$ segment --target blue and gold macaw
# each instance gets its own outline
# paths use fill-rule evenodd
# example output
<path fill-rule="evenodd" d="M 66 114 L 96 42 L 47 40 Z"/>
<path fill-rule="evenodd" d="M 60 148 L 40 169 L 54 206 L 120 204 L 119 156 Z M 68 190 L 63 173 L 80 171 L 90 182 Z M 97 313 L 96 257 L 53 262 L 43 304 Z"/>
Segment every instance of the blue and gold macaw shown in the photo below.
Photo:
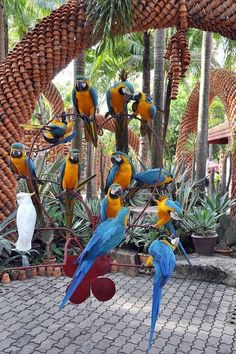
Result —
<path fill-rule="evenodd" d="M 66 223 L 67 228 L 71 228 L 72 224 L 74 207 L 75 202 L 76 192 L 78 188 L 81 175 L 81 168 L 79 154 L 80 156 L 79 150 L 73 148 L 66 157 L 62 164 L 60 168 L 59 180 L 61 187 L 62 191 L 66 193 L 65 199 L 65 203 Z M 68 231 L 65 237 L 70 238 L 70 234 Z"/>
<path fill-rule="evenodd" d="M 162 295 L 162 289 L 173 272 L 176 264 L 174 252 L 175 246 L 173 246 L 167 241 L 157 240 L 152 242 L 148 250 L 149 255 L 152 257 L 154 268 L 155 266 L 155 272 L 153 284 L 152 308 L 151 315 L 151 327 L 150 331 L 149 340 L 148 350 L 150 350 L 152 345 L 154 332 L 157 319 L 160 312 L 160 308 Z"/>
<path fill-rule="evenodd" d="M 152 169 L 149 169 L 143 172 L 138 172 L 134 174 L 133 179 L 137 182 L 133 185 L 132 186 L 133 188 L 126 194 L 125 198 L 126 200 L 130 198 L 132 196 L 138 191 L 140 187 L 144 187 L 146 188 L 151 187 L 155 187 L 154 186 L 158 188 L 161 187 L 166 187 L 168 184 L 173 182 L 173 177 L 170 172 L 162 168 L 156 168 Z"/>
<path fill-rule="evenodd" d="M 128 120 L 127 113 L 128 115 L 127 105 L 133 95 L 134 91 L 133 85 L 126 81 L 122 81 L 122 82 L 114 84 L 111 88 L 107 90 L 106 97 L 108 111 L 105 116 L 106 118 L 109 114 L 115 118 L 116 138 L 116 150 L 127 151 L 127 143 L 126 141 L 128 137 Z"/>
<path fill-rule="evenodd" d="M 129 186 L 135 172 L 134 167 L 130 159 L 127 154 L 124 153 L 119 151 L 117 151 L 111 155 L 111 160 L 113 164 L 113 165 L 109 171 L 108 176 L 106 182 L 105 190 L 105 194 L 107 194 L 108 190 L 108 189 L 111 185 L 115 183 L 120 185 L 123 191 L 126 190 Z"/>
<path fill-rule="evenodd" d="M 87 142 L 92 141 L 95 147 L 97 147 L 98 136 L 97 129 L 96 116 L 95 116 L 98 105 L 98 98 L 96 90 L 91 86 L 91 82 L 85 77 L 80 75 L 76 77 L 75 88 L 74 86 L 72 93 L 72 100 L 75 108 L 82 119 L 84 123 L 84 130 L 85 138 Z"/>
<path fill-rule="evenodd" d="M 103 222 L 98 226 L 89 242 L 81 254 L 78 260 L 78 267 L 73 275 L 73 279 L 60 306 L 60 309 L 64 308 L 67 302 L 73 294 L 76 289 L 81 283 L 88 272 L 93 265 L 97 257 L 104 255 L 120 244 L 124 240 L 125 236 L 125 232 L 128 220 L 129 208 L 122 208 L 117 215 L 116 218 L 108 219 Z"/>
<path fill-rule="evenodd" d="M 171 200 L 166 196 L 164 195 L 159 198 L 159 200 L 156 200 L 157 206 L 157 212 L 158 220 L 156 224 L 152 227 L 159 228 L 163 226 L 167 232 L 167 234 L 170 238 L 175 239 L 177 238 L 175 229 L 171 221 L 172 220 L 171 213 L 177 213 L 179 217 L 183 212 L 181 205 L 176 201 Z M 192 266 L 192 265 L 184 249 L 179 239 L 178 242 L 178 246 L 180 250 L 186 259 L 188 263 Z"/>
<path fill-rule="evenodd" d="M 141 136 L 145 136 L 147 132 L 150 143 L 151 140 L 151 136 L 152 132 L 148 127 L 147 123 L 151 124 L 154 119 L 157 119 L 157 111 L 156 107 L 151 98 L 147 96 L 144 92 L 135 92 L 133 96 L 133 100 L 135 101 L 132 106 L 132 109 L 135 115 L 140 117 L 141 118 L 141 122 L 140 129 Z"/>
<path fill-rule="evenodd" d="M 100 213 L 102 222 L 106 220 L 107 219 L 116 217 L 119 211 L 123 206 L 123 192 L 121 186 L 118 184 L 113 184 L 109 187 L 107 195 L 103 200 L 101 204 L 101 208 Z"/>
<path fill-rule="evenodd" d="M 37 125 L 21 124 L 20 126 L 24 128 L 26 130 L 38 130 L 44 128 L 43 129 L 42 132 L 43 137 L 45 141 L 55 146 L 60 144 L 70 142 L 76 135 L 76 131 L 75 133 L 72 129 L 72 123 L 69 122 L 68 124 L 64 121 L 60 121 L 59 119 L 55 117 L 48 125 L 43 128 L 43 126 L 44 125 Z"/>
<path fill-rule="evenodd" d="M 168 184 L 173 182 L 173 178 L 172 174 L 168 171 L 162 168 L 156 168 L 152 169 L 149 169 L 143 172 L 137 173 L 136 172 L 133 178 L 137 181 L 137 186 L 154 186 L 159 187 L 168 185 Z"/>
<path fill-rule="evenodd" d="M 32 200 L 37 212 L 37 216 L 39 221 L 42 226 L 43 224 L 42 209 L 39 200 L 39 193 L 37 183 L 42 185 L 42 182 L 37 178 L 35 165 L 33 160 L 27 156 L 26 152 L 25 147 L 22 143 L 16 142 L 11 145 L 10 156 L 10 169 L 20 177 L 26 178 L 26 183 L 30 193 L 36 193 L 32 196 Z"/>

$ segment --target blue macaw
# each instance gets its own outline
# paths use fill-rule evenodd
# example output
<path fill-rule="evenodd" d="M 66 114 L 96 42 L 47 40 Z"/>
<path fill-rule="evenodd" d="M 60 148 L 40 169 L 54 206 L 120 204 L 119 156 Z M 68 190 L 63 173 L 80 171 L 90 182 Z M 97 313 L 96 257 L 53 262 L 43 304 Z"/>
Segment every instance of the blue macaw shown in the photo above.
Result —
<path fill-rule="evenodd" d="M 109 171 L 108 176 L 106 182 L 105 190 L 105 194 L 107 194 L 108 190 L 109 187 L 114 183 L 119 184 L 124 192 L 129 186 L 135 172 L 134 167 L 130 159 L 127 154 L 124 153 L 119 151 L 117 151 L 111 155 L 111 160 L 113 164 L 113 165 Z"/>
<path fill-rule="evenodd" d="M 152 347 L 153 338 L 156 322 L 160 312 L 160 307 L 162 295 L 162 289 L 173 272 L 176 264 L 175 257 L 173 250 L 173 246 L 167 242 L 161 241 L 162 240 L 157 240 L 152 242 L 148 250 L 149 255 L 153 258 L 153 264 L 155 268 L 155 272 L 153 286 L 152 306 L 151 317 L 151 326 L 149 340 L 148 351 Z"/>
<path fill-rule="evenodd" d="M 171 213 L 177 213 L 179 217 L 183 212 L 181 205 L 176 201 L 171 200 L 166 196 L 162 196 L 156 201 L 157 205 L 157 211 L 158 219 L 157 223 L 153 226 L 157 228 L 163 226 L 167 229 L 168 233 L 168 236 L 172 238 L 176 238 L 176 232 L 173 225 L 171 221 Z M 178 240 L 178 246 L 184 256 L 189 264 L 189 265 L 193 266 L 192 265 L 186 252 L 184 249 L 180 240 Z"/>
<path fill-rule="evenodd" d="M 84 128 L 85 138 L 87 142 L 92 141 L 95 147 L 97 147 L 98 136 L 97 129 L 96 116 L 96 112 L 98 105 L 98 96 L 96 90 L 91 86 L 91 82 L 85 76 L 78 75 L 76 78 L 76 82 L 72 92 L 72 98 L 74 106 L 84 122 Z"/>
<path fill-rule="evenodd" d="M 137 173 L 136 172 L 133 178 L 137 181 L 137 186 L 148 185 L 154 185 L 158 187 L 169 184 L 173 181 L 173 177 L 171 173 L 166 170 L 162 168 L 156 168 L 152 169 L 149 169 L 143 172 Z"/>
<path fill-rule="evenodd" d="M 67 228 L 71 228 L 72 224 L 73 217 L 73 213 L 75 201 L 75 195 L 78 188 L 81 175 L 81 166 L 79 156 L 80 154 L 78 149 L 72 149 L 66 157 L 62 164 L 60 168 L 59 180 L 61 187 L 62 191 L 66 192 L 65 202 L 66 224 Z M 70 234 L 71 233 L 67 232 L 67 238 L 70 238 Z"/>
<path fill-rule="evenodd" d="M 117 217 L 116 216 L 123 205 L 123 192 L 121 186 L 118 184 L 113 184 L 109 187 L 107 195 L 103 200 L 101 204 L 101 209 L 100 213 L 101 217 L 101 221 L 105 221 L 105 220 L 110 218 Z"/>
<path fill-rule="evenodd" d="M 81 283 L 88 272 L 94 263 L 97 257 L 104 255 L 120 244 L 124 240 L 125 236 L 125 232 L 128 220 L 129 208 L 122 208 L 117 215 L 116 218 L 108 219 L 100 224 L 95 231 L 92 237 L 87 245 L 81 254 L 78 260 L 78 267 L 73 275 L 73 279 L 67 291 L 65 296 L 60 305 L 60 309 L 64 308 L 67 302 L 73 294 L 76 289 Z"/>
<path fill-rule="evenodd" d="M 138 172 L 134 174 L 133 179 L 137 182 L 133 185 L 132 186 L 132 190 L 129 191 L 125 196 L 126 200 L 133 196 L 139 189 L 141 187 L 147 187 L 145 188 L 156 186 L 157 188 L 166 186 L 173 181 L 173 177 L 170 172 L 162 168 L 155 168 L 153 169 L 149 169 L 143 172 Z"/>

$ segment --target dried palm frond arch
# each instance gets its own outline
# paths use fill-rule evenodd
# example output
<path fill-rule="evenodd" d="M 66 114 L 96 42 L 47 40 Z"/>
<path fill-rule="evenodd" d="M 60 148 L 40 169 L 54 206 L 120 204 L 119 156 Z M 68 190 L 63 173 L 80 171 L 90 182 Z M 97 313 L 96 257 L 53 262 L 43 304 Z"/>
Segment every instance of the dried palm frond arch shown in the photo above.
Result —
<path fill-rule="evenodd" d="M 210 94 L 209 99 L 211 103 L 215 96 L 219 97 L 224 105 L 225 111 L 227 115 L 233 139 L 235 134 L 236 110 L 236 73 L 226 69 L 217 69 L 212 71 L 210 79 Z M 189 133 L 197 131 L 198 114 L 199 94 L 199 90 L 200 84 L 198 83 L 193 90 L 190 96 L 183 116 L 181 122 L 180 131 L 176 149 L 177 161 L 180 162 L 184 159 L 187 160 L 189 166 L 191 166 L 192 157 L 184 152 L 184 147 L 187 141 Z M 232 188 L 231 192 L 234 197 L 236 196 L 236 153 L 234 152 L 232 156 L 232 177 L 233 175 L 232 184 Z"/>
<path fill-rule="evenodd" d="M 10 146 L 14 141 L 21 140 L 23 134 L 18 124 L 28 122 L 32 115 L 39 95 L 44 91 L 46 86 L 60 70 L 66 67 L 71 60 L 76 57 L 78 53 L 94 44 L 93 33 L 93 24 L 87 21 L 85 9 L 85 0 L 70 0 L 49 16 L 45 18 L 31 31 L 27 33 L 24 37 L 8 55 L 0 67 L 0 162 L 1 166 L 0 187 L 0 220 L 12 210 L 14 203 L 14 191 L 16 182 L 8 166 L 8 157 Z M 171 0 L 132 0 L 133 25 L 131 31 L 143 31 L 153 28 L 166 28 L 175 26 L 179 30 L 185 31 L 188 27 L 193 27 L 208 31 L 217 32 L 232 39 L 236 39 L 236 3 L 232 0 L 227 0 L 223 3 L 219 0 Z M 96 0 L 93 4 L 96 8 Z M 174 57 L 175 62 L 179 59 Z"/>

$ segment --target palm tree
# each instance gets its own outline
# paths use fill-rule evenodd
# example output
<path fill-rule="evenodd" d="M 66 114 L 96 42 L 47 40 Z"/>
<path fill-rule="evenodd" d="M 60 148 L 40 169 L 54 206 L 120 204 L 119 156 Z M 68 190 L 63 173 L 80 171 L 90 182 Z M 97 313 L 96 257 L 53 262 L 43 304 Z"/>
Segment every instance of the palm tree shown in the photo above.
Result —
<path fill-rule="evenodd" d="M 150 96 L 150 40 L 151 36 L 150 32 L 144 32 L 143 37 L 143 43 L 144 47 L 143 54 L 143 65 L 142 84 L 142 91 L 147 94 L 146 95 Z M 142 169 L 142 165 L 147 165 L 148 155 L 148 139 L 147 134 L 144 136 L 140 136 L 140 139 L 139 156 L 141 162 L 142 160 L 142 164 L 140 164 L 139 168 Z"/>
<path fill-rule="evenodd" d="M 207 141 L 208 137 L 208 121 L 209 99 L 210 71 L 211 67 L 212 47 L 212 33 L 208 32 L 203 32 L 201 64 L 201 78 L 200 82 L 199 103 L 198 121 L 197 136 L 197 144 L 196 167 L 196 179 L 199 180 L 204 179 L 199 188 L 199 189 L 205 191 L 205 182 L 204 180 L 206 172 L 206 167 L 207 149 L 208 145 Z"/>
<path fill-rule="evenodd" d="M 4 60 L 5 56 L 5 39 L 4 22 L 4 7 L 3 0 L 0 0 L 0 63 Z"/>
<path fill-rule="evenodd" d="M 164 57 L 163 59 L 165 47 L 166 30 L 162 29 L 155 30 L 154 45 L 154 102 L 159 110 L 163 110 L 164 99 L 163 95 L 164 87 Z M 163 152 L 163 116 L 162 112 L 158 111 L 157 118 L 153 123 L 153 128 L 159 140 L 153 138 L 152 143 L 152 167 L 158 167 L 162 166 Z"/>

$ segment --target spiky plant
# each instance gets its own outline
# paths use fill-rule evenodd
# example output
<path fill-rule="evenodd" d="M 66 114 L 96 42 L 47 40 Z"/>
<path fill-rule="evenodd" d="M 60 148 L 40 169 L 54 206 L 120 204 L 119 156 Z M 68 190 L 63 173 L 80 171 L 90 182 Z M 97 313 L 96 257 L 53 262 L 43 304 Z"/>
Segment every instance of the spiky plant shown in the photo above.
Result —
<path fill-rule="evenodd" d="M 215 233 L 218 224 L 217 221 L 217 217 L 216 219 L 217 214 L 213 211 L 209 209 L 200 207 L 193 207 L 191 210 L 184 214 L 184 218 L 182 219 L 182 223 L 187 233 L 191 234 L 192 233 L 200 235 L 204 237 L 210 236 L 211 235 Z"/>
<path fill-rule="evenodd" d="M 202 203 L 203 207 L 207 208 L 211 210 L 216 213 L 217 220 L 224 214 L 230 210 L 236 203 L 236 199 L 234 198 L 229 198 L 228 193 L 222 196 L 221 195 L 220 193 L 215 193 L 210 196 L 205 195 L 203 199 L 202 198 Z"/>

